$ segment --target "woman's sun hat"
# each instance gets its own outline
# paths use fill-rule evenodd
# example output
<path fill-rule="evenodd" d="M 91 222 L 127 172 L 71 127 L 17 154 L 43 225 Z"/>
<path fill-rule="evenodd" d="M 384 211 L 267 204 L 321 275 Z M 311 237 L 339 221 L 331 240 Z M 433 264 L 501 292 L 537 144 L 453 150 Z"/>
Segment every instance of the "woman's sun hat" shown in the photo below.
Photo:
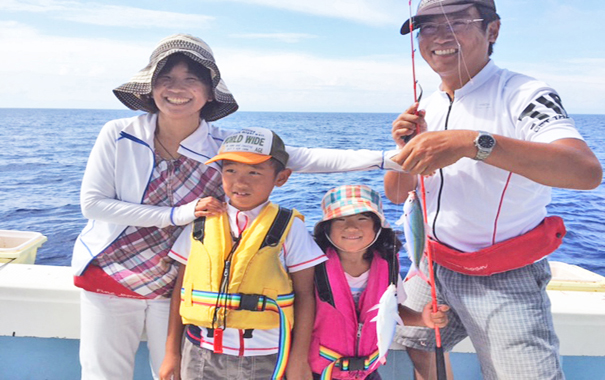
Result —
<path fill-rule="evenodd" d="M 328 191 L 322 199 L 321 206 L 323 214 L 322 219 L 315 225 L 315 231 L 318 231 L 318 227 L 323 223 L 335 218 L 343 217 L 365 212 L 373 212 L 380 220 L 382 228 L 390 228 L 390 227 L 384 215 L 381 197 L 380 194 L 368 186 L 364 185 L 343 185 Z"/>
<path fill-rule="evenodd" d="M 238 106 L 233 96 L 222 79 L 211 49 L 202 39 L 186 34 L 175 34 L 161 40 L 152 53 L 148 65 L 134 76 L 126 83 L 113 90 L 117 98 L 130 109 L 155 113 L 157 109 L 151 95 L 153 82 L 165 64 L 169 56 L 180 53 L 207 68 L 210 72 L 214 100 L 204 105 L 204 118 L 208 121 L 214 121 L 224 117 L 236 111 Z"/>

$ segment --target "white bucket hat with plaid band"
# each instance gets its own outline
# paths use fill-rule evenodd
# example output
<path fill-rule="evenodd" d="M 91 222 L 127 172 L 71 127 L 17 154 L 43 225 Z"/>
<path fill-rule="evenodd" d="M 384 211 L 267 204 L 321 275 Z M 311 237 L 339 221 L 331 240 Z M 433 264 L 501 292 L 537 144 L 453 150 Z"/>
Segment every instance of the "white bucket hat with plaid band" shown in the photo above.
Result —
<path fill-rule="evenodd" d="M 214 121 L 224 117 L 238 110 L 238 105 L 222 79 L 211 49 L 202 39 L 186 34 L 175 34 L 161 40 L 152 53 L 148 65 L 134 76 L 126 83 L 113 90 L 117 98 L 130 109 L 152 112 L 158 112 L 151 95 L 153 82 L 165 64 L 169 56 L 180 53 L 207 68 L 210 72 L 214 101 L 207 103 L 204 107 L 204 118 L 208 121 Z"/>
<path fill-rule="evenodd" d="M 321 204 L 323 215 L 322 219 L 316 224 L 315 229 L 317 231 L 318 226 L 323 223 L 332 219 L 367 212 L 372 212 L 380 219 L 382 228 L 390 228 L 390 227 L 384 215 L 381 196 L 378 192 L 365 185 L 344 185 L 330 190 L 323 197 Z"/>

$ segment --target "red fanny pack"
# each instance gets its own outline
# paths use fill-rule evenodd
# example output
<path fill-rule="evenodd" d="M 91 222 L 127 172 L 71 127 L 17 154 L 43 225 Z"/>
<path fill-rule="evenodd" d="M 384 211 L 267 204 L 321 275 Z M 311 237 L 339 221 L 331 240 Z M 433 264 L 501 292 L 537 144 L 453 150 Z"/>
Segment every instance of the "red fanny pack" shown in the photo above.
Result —
<path fill-rule="evenodd" d="M 557 216 L 551 216 L 546 218 L 536 227 L 523 235 L 509 239 L 478 251 L 468 253 L 456 250 L 433 240 L 427 239 L 432 251 L 432 258 L 434 262 L 451 270 L 468 275 L 487 276 L 520 268 L 533 263 L 547 256 L 559 247 L 566 232 L 562 218 Z"/>

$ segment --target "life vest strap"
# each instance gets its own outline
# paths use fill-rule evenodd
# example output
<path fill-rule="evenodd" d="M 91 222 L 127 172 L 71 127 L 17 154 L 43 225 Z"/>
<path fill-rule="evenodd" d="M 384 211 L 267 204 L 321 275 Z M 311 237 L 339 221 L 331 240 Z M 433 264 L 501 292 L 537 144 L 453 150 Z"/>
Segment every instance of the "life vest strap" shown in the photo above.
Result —
<path fill-rule="evenodd" d="M 243 294 L 239 293 L 235 294 L 210 292 L 193 290 L 191 296 L 193 304 L 200 304 L 206 306 L 217 306 L 234 310 L 265 311 L 267 310 L 277 312 L 277 307 L 283 308 L 293 306 L 294 302 L 294 293 L 290 293 L 277 296 L 275 300 L 267 296 L 252 294 Z M 183 287 L 182 294 L 185 290 Z"/>
<path fill-rule="evenodd" d="M 194 239 L 199 241 L 203 243 L 204 236 L 204 232 L 206 217 L 199 217 L 194 220 L 193 225 L 193 230 L 192 234 Z"/>
<path fill-rule="evenodd" d="M 321 378 L 323 380 L 327 380 L 332 379 L 332 373 L 334 368 L 340 368 L 341 371 L 368 371 L 379 358 L 379 351 L 377 350 L 368 356 L 356 357 L 344 356 L 335 351 L 324 346 L 320 345 L 319 349 L 319 353 L 321 357 L 332 362 L 322 371 Z"/>

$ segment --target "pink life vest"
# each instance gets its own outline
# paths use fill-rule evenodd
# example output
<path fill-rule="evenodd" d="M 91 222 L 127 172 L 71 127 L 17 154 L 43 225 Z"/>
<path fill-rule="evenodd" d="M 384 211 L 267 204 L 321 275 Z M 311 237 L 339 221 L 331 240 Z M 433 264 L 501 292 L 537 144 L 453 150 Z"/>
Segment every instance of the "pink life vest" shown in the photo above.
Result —
<path fill-rule="evenodd" d="M 326 253 L 328 260 L 316 267 L 316 315 L 309 356 L 309 362 L 314 373 L 320 374 L 332 364 L 331 378 L 338 379 L 362 379 L 378 367 L 379 363 L 374 364 L 378 358 L 376 324 L 369 321 L 377 315 L 377 310 L 367 311 L 372 307 L 379 303 L 380 298 L 388 286 L 390 275 L 388 262 L 376 252 L 371 264 L 367 287 L 360 296 L 359 304 L 360 310 L 358 319 L 353 297 L 338 255 L 331 247 Z M 317 289 L 328 287 L 329 295 L 319 295 L 322 291 Z M 328 278 L 327 284 L 321 284 L 317 282 L 319 277 Z M 318 276 L 318 271 L 325 271 L 324 276 Z"/>

